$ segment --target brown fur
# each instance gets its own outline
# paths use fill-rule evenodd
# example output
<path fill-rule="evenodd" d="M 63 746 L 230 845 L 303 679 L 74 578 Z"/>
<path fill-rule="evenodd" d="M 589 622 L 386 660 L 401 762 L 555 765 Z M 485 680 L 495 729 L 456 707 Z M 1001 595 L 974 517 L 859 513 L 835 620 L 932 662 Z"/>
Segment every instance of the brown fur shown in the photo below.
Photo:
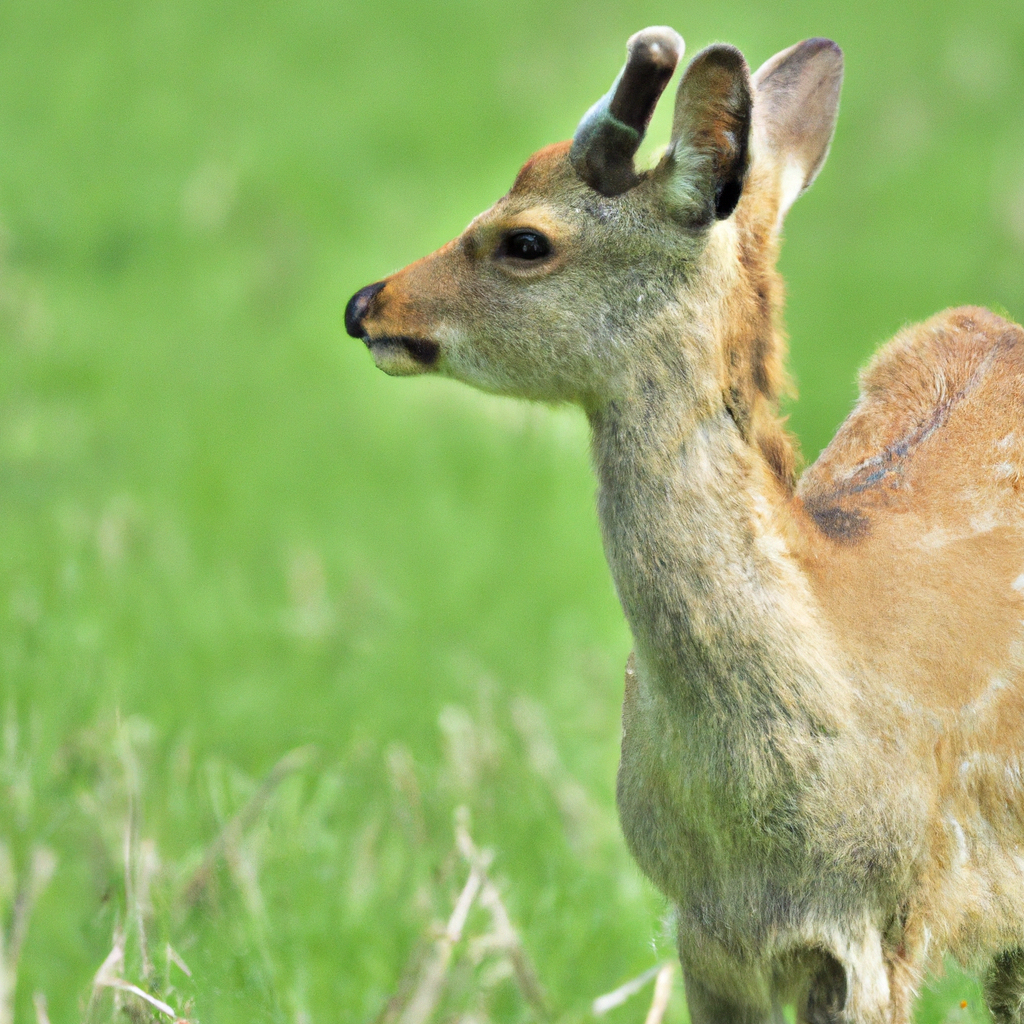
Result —
<path fill-rule="evenodd" d="M 780 220 L 826 159 L 843 65 L 835 44 L 811 39 L 775 57 L 752 78 L 733 48 L 713 48 L 697 56 L 680 83 L 671 147 L 656 168 L 640 173 L 619 162 L 618 175 L 637 182 L 622 194 L 603 194 L 579 178 L 567 143 L 542 150 L 522 168 L 510 193 L 474 221 L 460 238 L 352 300 L 346 321 L 388 373 L 440 372 L 491 391 L 580 404 L 590 419 L 604 548 L 636 646 L 627 668 L 618 802 L 625 838 L 640 865 L 673 903 L 693 1024 L 778 1021 L 787 1001 L 804 1022 L 907 1023 L 921 976 L 947 952 L 988 973 L 988 998 L 999 1022 L 1024 1020 L 1024 510 L 1024 330 L 981 309 L 954 309 L 900 333 L 864 370 L 859 405 L 794 490 L 795 455 L 776 405 L 785 388 L 782 289 L 775 267 Z M 535 259 L 516 257 L 515 240 L 523 231 L 549 245 Z M 429 367 L 413 342 L 434 345 Z M 589 127 L 578 146 L 603 145 Z M 608 154 L 585 152 L 593 168 Z"/>
<path fill-rule="evenodd" d="M 739 255 L 742 278 L 731 299 L 727 317 L 728 331 L 724 341 L 728 378 L 725 388 L 726 404 L 745 437 L 759 448 L 768 465 L 784 488 L 791 491 L 795 484 L 796 453 L 793 440 L 786 432 L 778 411 L 778 399 L 793 390 L 784 365 L 786 348 L 784 335 L 779 321 L 783 302 L 783 284 L 775 266 L 778 251 L 775 233 L 763 207 L 750 207 L 739 210 L 737 218 Z M 760 183 L 750 180 L 748 187 L 758 192 Z"/>

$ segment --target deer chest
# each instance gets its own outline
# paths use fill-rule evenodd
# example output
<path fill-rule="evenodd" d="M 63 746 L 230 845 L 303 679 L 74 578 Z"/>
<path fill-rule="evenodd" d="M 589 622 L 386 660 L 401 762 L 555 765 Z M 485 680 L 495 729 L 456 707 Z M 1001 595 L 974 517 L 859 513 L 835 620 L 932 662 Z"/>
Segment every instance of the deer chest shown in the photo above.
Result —
<path fill-rule="evenodd" d="M 617 792 L 620 819 L 628 846 L 644 872 L 674 902 L 679 918 L 680 934 L 696 932 L 739 957 L 755 956 L 768 945 L 785 945 L 787 935 L 804 933 L 808 921 L 841 913 L 846 905 L 863 905 L 864 885 L 885 888 L 884 879 L 869 876 L 889 871 L 871 852 L 870 830 L 844 846 L 859 853 L 846 859 L 837 855 L 835 830 L 821 811 L 828 780 L 799 778 L 768 725 L 762 731 L 740 721 L 709 720 L 680 711 L 659 687 L 647 686 L 628 669 L 623 716 L 623 738 Z"/>

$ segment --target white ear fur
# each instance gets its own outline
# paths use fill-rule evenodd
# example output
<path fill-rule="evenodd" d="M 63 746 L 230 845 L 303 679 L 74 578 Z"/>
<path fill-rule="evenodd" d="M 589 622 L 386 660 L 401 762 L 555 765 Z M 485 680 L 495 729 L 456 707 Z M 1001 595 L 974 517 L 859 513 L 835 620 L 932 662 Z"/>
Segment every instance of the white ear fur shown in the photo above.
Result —
<path fill-rule="evenodd" d="M 779 179 L 779 211 L 778 215 L 780 223 L 794 202 L 810 184 L 805 167 L 797 160 L 788 160 L 783 167 Z"/>
<path fill-rule="evenodd" d="M 797 197 L 810 186 L 826 158 L 834 131 L 843 74 L 843 58 L 841 49 L 831 40 L 816 38 L 803 41 L 771 58 L 754 74 L 753 158 L 756 162 L 771 161 L 776 169 L 779 197 L 778 226 Z"/>

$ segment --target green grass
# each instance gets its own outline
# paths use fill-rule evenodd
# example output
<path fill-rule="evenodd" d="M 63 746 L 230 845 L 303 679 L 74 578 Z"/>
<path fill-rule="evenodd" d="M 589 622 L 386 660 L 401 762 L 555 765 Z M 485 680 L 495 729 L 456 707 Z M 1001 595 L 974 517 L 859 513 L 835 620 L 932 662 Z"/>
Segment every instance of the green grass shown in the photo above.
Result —
<path fill-rule="evenodd" d="M 33 851 L 52 850 L 57 865 L 30 918 L 17 977 L 16 1020 L 34 1021 L 33 994 L 44 993 L 52 1021 L 112 1018 L 109 990 L 89 1008 L 93 979 L 121 928 L 129 980 L 144 980 L 143 932 L 152 964 L 149 987 L 201 1022 L 374 1020 L 434 921 L 446 919 L 468 868 L 452 851 L 454 809 L 469 806 L 474 840 L 496 852 L 491 870 L 559 1020 L 586 1019 L 590 1000 L 672 954 L 662 903 L 631 864 L 616 830 L 613 801 L 621 675 L 629 641 L 599 547 L 583 422 L 571 411 L 521 407 L 435 380 L 388 381 L 340 325 L 351 292 L 441 244 L 505 190 L 528 153 L 568 134 L 618 70 L 626 37 L 644 24 L 673 23 L 694 51 L 714 38 L 736 42 L 754 65 L 801 37 L 828 34 L 845 47 L 848 68 L 839 128 L 827 169 L 790 215 L 784 257 L 794 369 L 803 395 L 790 420 L 812 458 L 852 404 L 856 366 L 902 324 L 967 301 L 1024 313 L 1024 10 L 1018 2 L 895 5 L 628 3 L 413 4 L 12 2 L 0 12 L 0 713 L 6 715 L 0 772 L 0 898 L 9 927 L 17 883 L 29 877 Z M 500 1022 L 532 1017 L 499 954 L 474 962 L 463 944 L 440 1020 L 467 1009 Z M 193 902 L 184 895 L 203 858 L 282 756 L 313 743 L 317 754 L 278 784 Z M 974 982 L 954 972 L 921 999 L 920 1020 L 983 1019 Z M 647 992 L 606 1019 L 641 1020 Z M 667 135 L 668 104 L 651 127 L 651 146 Z M 490 927 L 480 907 L 467 925 L 474 936 Z M 193 977 L 168 961 L 168 941 Z M 685 1019 L 678 993 L 669 1019 Z"/>

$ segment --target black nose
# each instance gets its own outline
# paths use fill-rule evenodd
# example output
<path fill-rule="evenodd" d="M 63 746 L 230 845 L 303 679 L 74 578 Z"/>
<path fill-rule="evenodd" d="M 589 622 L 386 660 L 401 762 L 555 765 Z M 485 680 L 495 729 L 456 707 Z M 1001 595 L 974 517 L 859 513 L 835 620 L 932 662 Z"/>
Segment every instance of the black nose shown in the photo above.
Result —
<path fill-rule="evenodd" d="M 384 288 L 386 282 L 380 281 L 362 288 L 348 302 L 345 313 L 345 327 L 348 334 L 355 338 L 363 338 L 366 334 L 361 324 L 374 297 Z"/>

